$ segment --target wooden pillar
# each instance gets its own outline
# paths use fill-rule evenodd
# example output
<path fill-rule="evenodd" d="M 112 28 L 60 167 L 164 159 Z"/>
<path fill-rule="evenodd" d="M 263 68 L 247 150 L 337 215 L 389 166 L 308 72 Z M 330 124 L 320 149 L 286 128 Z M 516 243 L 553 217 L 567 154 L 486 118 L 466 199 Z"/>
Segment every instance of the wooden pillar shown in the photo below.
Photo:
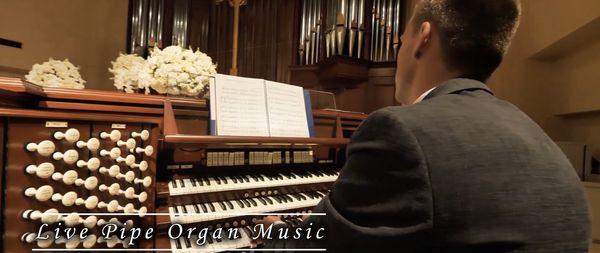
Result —
<path fill-rule="evenodd" d="M 238 73 L 237 62 L 238 47 L 239 23 L 239 12 L 240 6 L 244 5 L 246 2 L 246 0 L 231 0 L 229 1 L 230 5 L 234 8 L 234 14 L 233 33 L 233 37 L 232 60 L 232 66 L 230 70 L 230 75 L 236 75 L 236 77 Z"/>

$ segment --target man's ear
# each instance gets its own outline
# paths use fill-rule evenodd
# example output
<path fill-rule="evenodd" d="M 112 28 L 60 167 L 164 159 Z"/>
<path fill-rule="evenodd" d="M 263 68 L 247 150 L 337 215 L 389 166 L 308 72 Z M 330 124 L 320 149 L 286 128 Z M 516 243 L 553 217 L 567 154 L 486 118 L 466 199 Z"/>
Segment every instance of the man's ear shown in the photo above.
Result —
<path fill-rule="evenodd" d="M 417 60 L 429 46 L 431 42 L 431 23 L 426 21 L 427 22 L 424 22 L 420 25 L 419 30 L 416 35 L 417 36 L 417 40 L 414 48 L 413 49 L 413 55 Z"/>

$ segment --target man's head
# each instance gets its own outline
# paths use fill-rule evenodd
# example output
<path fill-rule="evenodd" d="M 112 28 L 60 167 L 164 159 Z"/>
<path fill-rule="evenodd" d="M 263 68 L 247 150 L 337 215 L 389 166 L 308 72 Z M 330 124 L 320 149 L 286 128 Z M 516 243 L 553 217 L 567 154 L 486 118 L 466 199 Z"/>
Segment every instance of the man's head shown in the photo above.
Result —
<path fill-rule="evenodd" d="M 520 14 L 520 7 L 519 0 L 421 0 L 415 7 L 414 13 L 401 38 L 402 45 L 397 54 L 396 87 L 395 99 L 404 104 L 411 104 L 420 94 L 438 83 L 430 83 L 458 77 L 469 78 L 485 82 L 500 64 L 518 25 Z"/>

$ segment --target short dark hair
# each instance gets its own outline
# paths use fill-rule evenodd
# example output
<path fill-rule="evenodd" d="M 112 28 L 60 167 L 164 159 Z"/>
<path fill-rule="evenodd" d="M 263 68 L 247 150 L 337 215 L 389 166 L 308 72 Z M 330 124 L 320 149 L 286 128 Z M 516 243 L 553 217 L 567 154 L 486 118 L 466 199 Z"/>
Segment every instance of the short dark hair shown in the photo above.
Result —
<path fill-rule="evenodd" d="M 462 72 L 465 78 L 470 78 L 485 82 L 500 64 L 519 23 L 520 13 L 520 5 L 519 0 L 422 0 L 416 6 L 412 22 L 417 31 L 423 22 L 429 21 L 439 30 L 444 59 L 449 66 Z"/>

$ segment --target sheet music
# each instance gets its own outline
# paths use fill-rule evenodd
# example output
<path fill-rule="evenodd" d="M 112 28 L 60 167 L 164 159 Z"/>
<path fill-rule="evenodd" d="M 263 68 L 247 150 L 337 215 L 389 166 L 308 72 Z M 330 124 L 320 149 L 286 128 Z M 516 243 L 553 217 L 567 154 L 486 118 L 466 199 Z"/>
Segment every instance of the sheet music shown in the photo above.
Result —
<path fill-rule="evenodd" d="M 265 85 L 267 101 L 267 107 L 269 124 L 271 136 L 276 137 L 309 137 L 309 133 L 306 112 L 303 89 L 304 88 L 296 86 L 270 81 L 265 81 Z"/>
<path fill-rule="evenodd" d="M 266 97 L 265 98 L 264 80 L 260 79 L 246 78 L 224 75 L 216 75 L 215 96 L 217 135 L 240 136 L 269 136 L 269 132 L 267 116 L 267 111 L 265 103 Z"/>

